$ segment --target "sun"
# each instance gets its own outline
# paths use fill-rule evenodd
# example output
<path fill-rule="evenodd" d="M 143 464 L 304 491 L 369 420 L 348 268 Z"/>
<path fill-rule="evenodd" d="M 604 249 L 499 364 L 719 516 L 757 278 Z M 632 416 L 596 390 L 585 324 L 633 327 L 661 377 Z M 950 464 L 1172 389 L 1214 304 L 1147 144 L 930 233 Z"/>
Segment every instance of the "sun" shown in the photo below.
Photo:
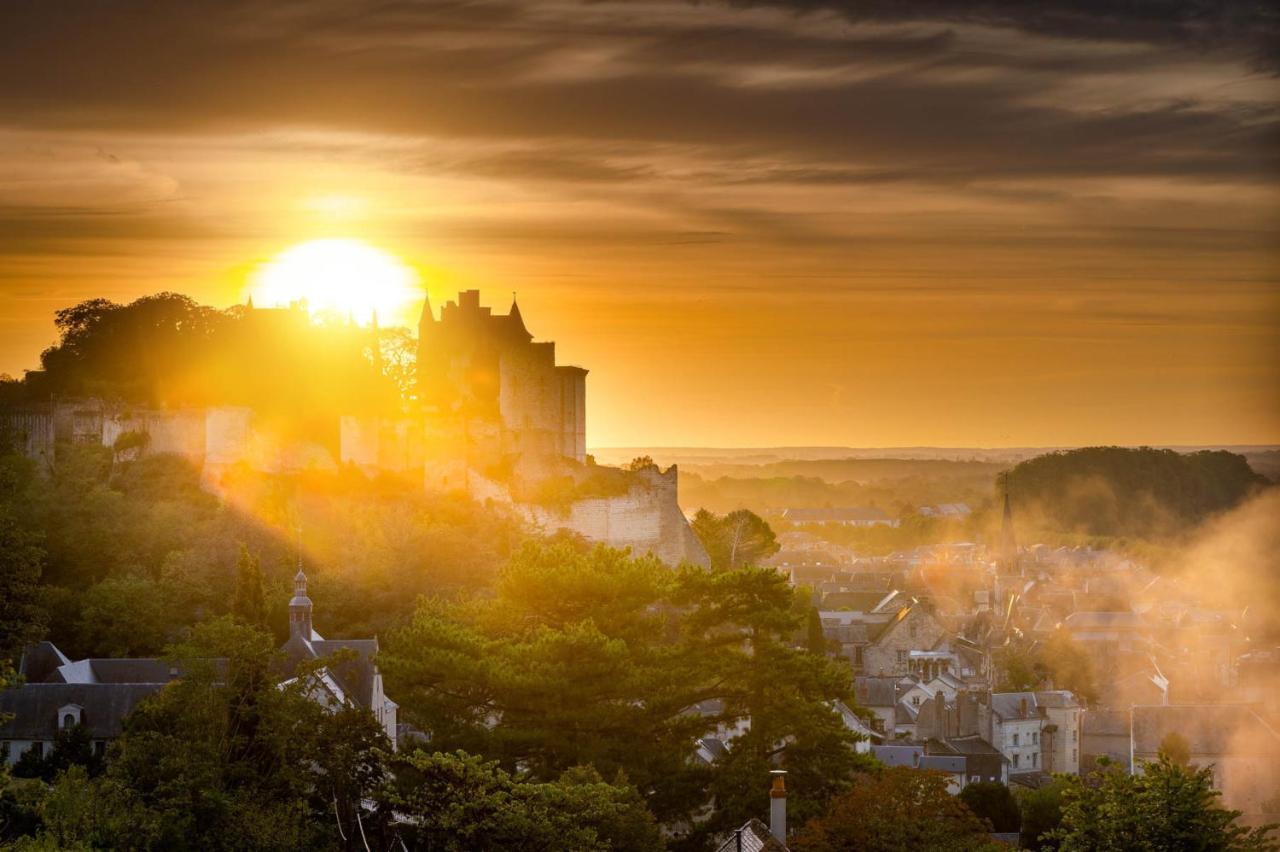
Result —
<path fill-rule="evenodd" d="M 358 239 L 319 239 L 298 244 L 285 250 L 261 266 L 253 277 L 250 292 L 258 306 L 281 306 L 303 302 L 312 314 L 335 313 L 343 317 L 351 316 L 359 324 L 370 324 L 375 314 L 381 322 L 399 322 L 422 296 L 415 272 L 394 256 Z"/>

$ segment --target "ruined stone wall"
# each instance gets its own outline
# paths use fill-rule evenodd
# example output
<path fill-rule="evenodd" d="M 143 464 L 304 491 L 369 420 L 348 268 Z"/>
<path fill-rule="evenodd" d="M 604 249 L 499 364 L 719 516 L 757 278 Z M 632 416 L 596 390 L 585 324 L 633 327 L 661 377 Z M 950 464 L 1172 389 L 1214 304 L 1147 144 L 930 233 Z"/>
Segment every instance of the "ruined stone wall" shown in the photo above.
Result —
<path fill-rule="evenodd" d="M 676 502 L 678 470 L 673 465 L 667 472 L 660 472 L 655 468 L 636 473 L 636 483 L 625 495 L 585 499 L 574 502 L 564 510 L 539 506 L 521 505 L 520 509 L 531 522 L 545 531 L 567 530 L 578 534 L 591 541 L 619 548 L 629 548 L 636 554 L 651 553 L 671 565 L 687 562 L 706 566 L 710 561 Z"/>
<path fill-rule="evenodd" d="M 344 464 L 356 464 L 367 476 L 382 472 L 404 475 L 419 472 L 424 464 L 423 421 L 419 418 L 387 418 L 343 416 L 340 421 L 339 459 Z"/>
<path fill-rule="evenodd" d="M 203 463 L 205 453 L 206 415 L 204 410 L 158 411 L 149 410 L 103 413 L 100 437 L 101 443 L 107 447 L 114 447 L 121 436 L 127 433 L 146 435 L 146 443 L 140 450 L 140 454 L 147 455 L 170 453 L 180 455 L 198 465 Z"/>
<path fill-rule="evenodd" d="M 0 443 L 10 444 L 27 457 L 39 460 L 52 459 L 56 442 L 54 416 L 50 410 L 26 409 L 16 409 L 0 413 Z"/>

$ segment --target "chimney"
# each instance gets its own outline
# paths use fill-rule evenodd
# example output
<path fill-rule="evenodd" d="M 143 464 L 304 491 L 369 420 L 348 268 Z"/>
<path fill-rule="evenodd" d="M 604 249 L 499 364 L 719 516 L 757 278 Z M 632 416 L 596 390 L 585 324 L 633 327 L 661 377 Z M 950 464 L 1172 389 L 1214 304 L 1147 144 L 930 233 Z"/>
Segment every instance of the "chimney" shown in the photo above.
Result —
<path fill-rule="evenodd" d="M 1028 703 L 1026 698 L 1022 697 L 1020 700 L 1020 714 L 1021 718 L 1027 718 L 1028 712 Z"/>
<path fill-rule="evenodd" d="M 770 773 L 772 777 L 772 786 L 770 792 L 771 801 L 770 820 L 770 833 L 778 842 L 785 845 L 787 832 L 786 821 L 786 807 L 785 770 L 772 770 Z"/>

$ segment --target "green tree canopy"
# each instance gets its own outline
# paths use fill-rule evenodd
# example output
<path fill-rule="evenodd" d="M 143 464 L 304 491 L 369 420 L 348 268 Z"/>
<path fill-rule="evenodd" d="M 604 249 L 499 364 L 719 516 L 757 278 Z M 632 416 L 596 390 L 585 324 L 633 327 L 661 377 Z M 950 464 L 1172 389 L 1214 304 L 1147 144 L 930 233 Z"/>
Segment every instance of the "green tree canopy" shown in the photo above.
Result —
<path fill-rule="evenodd" d="M 488 755 L 510 770 L 520 766 L 547 783 L 574 766 L 591 764 L 608 778 L 624 771 L 660 819 L 689 815 L 704 804 L 710 783 L 721 811 L 739 823 L 768 805 L 762 785 L 770 761 L 782 753 L 814 774 L 806 794 L 818 797 L 847 782 L 858 764 L 848 735 L 830 703 L 849 694 L 848 676 L 839 667 L 792 644 L 803 623 L 803 607 L 780 574 L 762 569 L 710 572 L 694 568 L 674 571 L 651 557 L 633 558 L 605 547 L 585 552 L 563 545 L 522 549 L 500 576 L 492 598 L 457 602 L 425 600 L 407 628 L 392 636 L 380 661 L 407 714 L 431 734 L 434 746 Z M 729 756 L 711 770 L 691 760 L 696 738 L 749 717 L 751 730 L 731 743 Z M 740 779 L 748 779 L 751 801 L 745 800 Z M 717 787 L 714 778 L 733 779 Z"/>
<path fill-rule="evenodd" d="M 664 847 L 657 825 L 636 791 L 624 782 L 606 784 L 593 769 L 568 770 L 553 781 L 540 782 L 508 773 L 496 763 L 460 752 L 449 754 L 417 751 L 396 759 L 395 778 L 381 794 L 384 802 L 408 823 L 400 835 L 412 848 L 459 852 L 516 849 L 532 852 L 568 849 L 656 852 Z"/>
<path fill-rule="evenodd" d="M 1149 539 L 1173 538 L 1214 514 L 1231 509 L 1268 481 L 1252 470 L 1244 456 L 1224 451 L 1202 451 L 1186 453 L 1148 448 L 1094 447 L 1044 454 L 1017 464 L 1007 476 L 1018 517 L 1045 524 L 1056 530 L 1098 536 L 1119 536 Z"/>
<path fill-rule="evenodd" d="M 834 800 L 824 815 L 807 823 L 789 844 L 793 852 L 899 852 L 903 850 L 937 850 L 941 852 L 969 852 L 1002 848 L 990 839 L 986 823 L 971 812 L 960 798 L 948 793 L 946 777 L 939 773 L 892 766 L 860 777 L 850 791 Z"/>
<path fill-rule="evenodd" d="M 755 564 L 778 551 L 780 546 L 772 529 L 762 518 L 747 509 L 738 509 L 721 517 L 702 509 L 696 513 L 691 525 L 707 553 L 714 568 L 732 569 Z"/>
<path fill-rule="evenodd" d="M 1163 755 L 1156 762 L 1145 764 L 1139 773 L 1130 774 L 1115 766 L 1098 774 L 1091 785 L 1070 777 L 1063 793 L 1061 826 L 1052 833 L 1063 852 L 1093 852 L 1097 850 L 1134 850 L 1152 852 L 1159 850 L 1214 850 L 1218 852 L 1245 852 L 1280 848 L 1267 834 L 1274 826 L 1246 827 L 1237 822 L 1241 812 L 1224 809 L 1219 802 L 1221 793 L 1212 787 L 1212 770 L 1183 767 Z"/>
<path fill-rule="evenodd" d="M 1018 804 L 1008 786 L 996 781 L 970 783 L 962 789 L 959 795 L 962 802 L 977 816 L 988 821 L 993 831 L 1005 833 L 1019 832 L 1021 825 L 1021 818 Z"/>

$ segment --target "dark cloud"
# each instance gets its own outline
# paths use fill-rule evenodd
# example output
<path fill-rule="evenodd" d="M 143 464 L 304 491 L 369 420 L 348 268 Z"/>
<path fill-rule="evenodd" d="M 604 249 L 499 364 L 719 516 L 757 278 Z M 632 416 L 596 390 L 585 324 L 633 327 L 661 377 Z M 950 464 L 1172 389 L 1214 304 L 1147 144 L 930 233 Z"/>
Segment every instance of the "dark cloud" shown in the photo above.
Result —
<path fill-rule="evenodd" d="M 191 1 L 183 2 L 43 2 L 7 4 L 0 14 L 0 121 L 15 126 L 90 128 L 97 131 L 234 132 L 300 127 L 518 143 L 553 141 L 636 146 L 687 145 L 725 163 L 726 181 L 866 184 L 899 179 L 956 183 L 994 177 L 1157 175 L 1225 180 L 1270 179 L 1276 168 L 1277 113 L 1273 106 L 1181 100 L 1091 110 L 1047 93 L 1080 75 L 1166 68 L 1204 48 L 1250 58 L 1274 33 L 1274 12 L 1259 3 L 895 3 L 783 2 L 735 4 L 841 14 L 847 21 L 922 25 L 909 31 L 790 27 L 737 20 L 732 8 L 708 4 L 689 17 L 679 4 L 643 19 L 626 13 L 626 4 L 594 3 L 574 13 L 536 3 Z M 656 172 L 645 165 L 542 153 L 479 155 L 460 165 L 479 174 L 588 182 L 631 181 Z M 976 24 L 1079 41 L 1074 51 L 1044 57 L 1010 39 L 1003 46 L 966 44 L 952 27 Z M 1092 51 L 1089 45 L 1125 40 L 1159 45 L 1157 52 Z M 772 168 L 741 170 L 745 157 L 778 159 Z"/>
<path fill-rule="evenodd" d="M 1232 52 L 1273 71 L 1280 69 L 1280 10 L 1269 0 L 1029 0 L 825 0 L 732 0 L 737 6 L 768 6 L 803 12 L 832 11 L 852 21 L 949 22 L 980 25 L 1060 38 L 1106 42 L 1138 42 Z"/>

